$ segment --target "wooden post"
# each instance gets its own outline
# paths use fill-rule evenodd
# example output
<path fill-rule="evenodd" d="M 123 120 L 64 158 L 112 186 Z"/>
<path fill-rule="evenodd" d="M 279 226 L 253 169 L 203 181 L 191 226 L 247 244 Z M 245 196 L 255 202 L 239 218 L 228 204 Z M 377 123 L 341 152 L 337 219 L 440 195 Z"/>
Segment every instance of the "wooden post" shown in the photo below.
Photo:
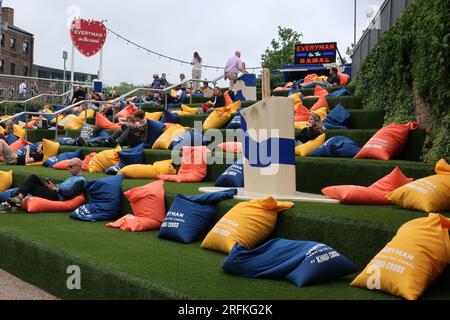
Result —
<path fill-rule="evenodd" d="M 262 75 L 262 100 L 271 96 L 270 81 L 270 69 L 266 68 L 263 68 Z"/>

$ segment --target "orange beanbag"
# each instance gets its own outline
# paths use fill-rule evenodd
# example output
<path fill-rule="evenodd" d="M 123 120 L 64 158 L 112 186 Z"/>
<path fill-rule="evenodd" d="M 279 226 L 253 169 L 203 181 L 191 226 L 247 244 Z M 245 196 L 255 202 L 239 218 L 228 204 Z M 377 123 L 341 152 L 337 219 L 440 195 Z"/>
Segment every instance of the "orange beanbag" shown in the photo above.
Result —
<path fill-rule="evenodd" d="M 135 111 L 139 110 L 138 109 L 137 107 L 132 105 L 129 105 L 123 109 L 118 113 L 117 113 L 115 117 L 116 119 L 121 118 L 126 118 L 133 115 Z"/>
<path fill-rule="evenodd" d="M 119 228 L 122 230 L 136 232 L 150 230 L 156 230 L 160 228 L 162 223 L 165 218 L 165 208 L 164 185 L 164 181 L 157 181 L 143 186 L 132 189 L 124 193 L 131 205 L 134 215 L 129 214 L 112 223 L 107 224 L 108 227 Z"/>
<path fill-rule="evenodd" d="M 394 190 L 407 184 L 414 180 L 411 178 L 407 178 L 397 166 L 391 173 L 367 187 L 350 185 L 333 186 L 322 189 L 322 193 L 331 198 L 339 200 L 342 203 L 348 204 L 369 205 L 388 205 L 391 203 L 384 197 Z"/>
<path fill-rule="evenodd" d="M 68 168 L 70 164 L 70 160 L 64 160 L 62 161 L 61 161 L 52 166 L 52 168 L 59 170 L 68 170 Z"/>
<path fill-rule="evenodd" d="M 418 123 L 411 121 L 405 125 L 398 123 L 393 123 L 379 130 L 364 146 L 361 150 L 354 158 L 367 159 L 372 159 L 389 160 L 401 153 L 407 143 L 409 132 L 418 129 Z"/>
<path fill-rule="evenodd" d="M 200 182 L 206 177 L 207 173 L 207 152 L 208 150 L 206 146 L 199 147 L 183 147 L 182 152 L 181 166 L 177 175 L 161 175 L 157 178 L 164 181 L 176 182 L 181 183 L 187 183 Z"/>
<path fill-rule="evenodd" d="M 350 77 L 349 75 L 342 73 L 338 73 L 337 75 L 339 79 L 340 83 L 339 82 L 339 86 L 345 86 L 349 83 Z"/>
<path fill-rule="evenodd" d="M 242 153 L 242 143 L 238 142 L 226 142 L 221 144 L 220 145 L 219 143 L 218 148 L 225 152 L 234 153 Z"/>
<path fill-rule="evenodd" d="M 30 144 L 24 139 L 19 139 L 10 145 L 11 150 L 15 153 L 16 152 L 20 149 L 28 144 Z"/>
<path fill-rule="evenodd" d="M 322 87 L 318 85 L 316 85 L 315 88 L 314 92 L 314 96 L 320 97 L 324 97 L 328 95 L 329 95 L 328 91 Z"/>
<path fill-rule="evenodd" d="M 329 110 L 329 106 L 326 97 L 320 97 L 316 103 L 310 108 L 310 111 L 313 111 L 318 110 L 323 108 L 327 108 L 325 109 Z"/>
<path fill-rule="evenodd" d="M 89 165 L 90 161 L 98 154 L 95 152 L 93 152 L 86 156 L 82 162 L 82 170 L 85 171 L 89 171 Z"/>
<path fill-rule="evenodd" d="M 36 197 L 26 197 L 23 202 L 23 208 L 29 213 L 67 212 L 73 211 L 85 203 L 85 198 L 84 194 L 80 194 L 74 198 L 64 201 L 53 201 L 42 198 Z"/>
<path fill-rule="evenodd" d="M 297 122 L 308 121 L 311 113 L 302 103 L 300 103 L 296 105 L 295 116 L 295 122 Z"/>
<path fill-rule="evenodd" d="M 231 105 L 233 102 L 233 101 L 230 96 L 228 92 L 225 92 L 224 95 L 225 102 L 225 106 Z"/>
<path fill-rule="evenodd" d="M 121 129 L 121 126 L 118 124 L 113 123 L 106 117 L 102 114 L 102 113 L 98 112 L 96 114 L 95 126 L 100 129 L 111 130 L 117 130 Z"/>
<path fill-rule="evenodd" d="M 319 76 L 316 74 L 308 74 L 304 79 L 304 80 L 303 84 L 307 84 L 312 82 L 316 80 L 315 79 Z"/>

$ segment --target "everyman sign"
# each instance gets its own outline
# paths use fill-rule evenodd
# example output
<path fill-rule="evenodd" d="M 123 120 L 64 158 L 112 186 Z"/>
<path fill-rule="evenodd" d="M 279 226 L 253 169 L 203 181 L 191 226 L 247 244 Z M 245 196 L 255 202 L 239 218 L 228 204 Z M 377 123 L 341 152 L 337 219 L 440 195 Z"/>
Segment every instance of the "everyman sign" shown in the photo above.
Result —
<path fill-rule="evenodd" d="M 106 40 L 107 33 L 106 28 L 102 22 L 98 21 L 79 19 L 77 19 L 72 22 L 71 29 L 71 35 L 72 41 L 74 45 L 78 50 L 82 54 L 88 57 L 92 56 L 99 52 L 102 48 Z"/>
<path fill-rule="evenodd" d="M 295 50 L 295 59 L 294 64 L 321 64 L 336 63 L 336 58 L 337 42 L 327 43 L 303 44 L 297 44 Z"/>

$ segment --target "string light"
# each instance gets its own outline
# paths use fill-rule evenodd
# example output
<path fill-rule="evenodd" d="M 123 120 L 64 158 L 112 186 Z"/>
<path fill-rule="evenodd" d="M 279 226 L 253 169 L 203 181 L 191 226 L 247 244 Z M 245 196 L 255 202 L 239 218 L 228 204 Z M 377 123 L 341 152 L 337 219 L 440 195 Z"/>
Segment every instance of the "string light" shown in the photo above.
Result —
<path fill-rule="evenodd" d="M 143 47 L 128 39 L 120 35 L 112 30 L 108 28 L 106 28 L 108 32 L 114 34 L 118 40 L 120 38 L 121 39 L 125 41 L 126 41 L 127 45 L 132 45 L 136 47 L 138 51 L 141 49 L 144 51 L 146 51 L 148 55 L 153 54 L 158 56 L 158 59 L 164 58 L 169 60 L 169 64 L 173 60 L 177 62 L 180 62 L 181 65 L 185 64 L 190 65 L 191 63 L 187 61 L 182 60 L 175 58 L 170 57 L 160 53 L 154 51 Z M 224 67 L 213 66 L 207 65 L 203 65 L 206 71 L 208 69 L 206 68 L 215 69 L 217 70 L 215 71 L 219 71 L 219 69 L 224 69 Z M 252 68 L 246 68 L 250 70 L 261 69 L 263 68 L 261 67 L 254 67 Z"/>

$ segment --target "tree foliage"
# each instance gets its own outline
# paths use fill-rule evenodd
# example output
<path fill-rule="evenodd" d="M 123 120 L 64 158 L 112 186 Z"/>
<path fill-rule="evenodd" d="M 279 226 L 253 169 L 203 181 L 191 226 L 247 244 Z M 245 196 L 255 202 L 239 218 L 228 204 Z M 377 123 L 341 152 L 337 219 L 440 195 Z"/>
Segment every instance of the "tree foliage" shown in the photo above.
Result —
<path fill-rule="evenodd" d="M 271 47 L 268 47 L 262 55 L 261 58 L 263 67 L 271 69 L 277 69 L 282 67 L 283 65 L 292 64 L 294 63 L 294 59 L 295 45 L 301 43 L 300 38 L 304 35 L 290 28 L 285 28 L 278 26 L 278 38 L 271 41 Z"/>

